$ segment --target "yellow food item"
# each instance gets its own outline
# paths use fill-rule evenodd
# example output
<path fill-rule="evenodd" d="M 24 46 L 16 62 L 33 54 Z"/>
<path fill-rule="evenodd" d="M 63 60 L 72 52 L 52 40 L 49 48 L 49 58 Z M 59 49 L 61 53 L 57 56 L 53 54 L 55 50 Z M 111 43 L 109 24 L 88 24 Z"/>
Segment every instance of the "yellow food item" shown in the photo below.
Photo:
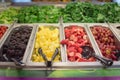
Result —
<path fill-rule="evenodd" d="M 32 61 L 35 62 L 43 62 L 44 61 L 42 57 L 38 52 L 38 49 L 41 48 L 43 52 L 46 56 L 48 60 L 52 60 L 51 59 L 54 53 L 56 48 L 60 48 L 59 32 L 59 31 L 57 27 L 54 28 L 53 26 L 40 26 L 37 33 L 36 34 L 36 39 L 35 43 L 34 47 L 35 45 L 34 50 L 32 56 Z M 57 55 L 54 61 L 56 62 L 60 61 L 60 53 L 59 51 L 59 55 Z"/>

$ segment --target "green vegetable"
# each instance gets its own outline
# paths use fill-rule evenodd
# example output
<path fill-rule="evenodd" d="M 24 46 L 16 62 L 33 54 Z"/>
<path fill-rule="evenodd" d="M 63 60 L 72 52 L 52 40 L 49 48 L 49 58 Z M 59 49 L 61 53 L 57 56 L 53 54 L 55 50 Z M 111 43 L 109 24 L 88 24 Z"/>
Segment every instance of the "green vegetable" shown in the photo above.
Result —
<path fill-rule="evenodd" d="M 0 23 L 3 24 L 4 23 L 9 24 L 13 22 L 13 21 L 17 19 L 17 15 L 18 9 L 13 8 L 9 8 L 0 13 Z"/>
<path fill-rule="evenodd" d="M 61 11 L 60 13 L 61 8 L 57 8 L 53 6 L 31 6 L 29 7 L 25 7 L 20 9 L 18 16 L 18 22 L 21 23 L 57 23 L 58 21 L 59 15 L 60 17 Z"/>
<path fill-rule="evenodd" d="M 65 8 L 63 12 L 64 13 L 63 18 L 64 22 L 80 22 L 84 23 L 88 22 L 89 23 L 93 22 L 94 23 L 105 22 L 106 20 L 112 23 L 118 22 L 119 24 L 120 20 L 120 14 L 119 16 L 120 12 L 120 6 L 116 3 L 106 3 L 102 5 L 100 5 L 89 3 L 71 2 L 73 3 L 68 3 Z"/>
<path fill-rule="evenodd" d="M 6 10 L 1 12 L 0 15 L 0 23 L 11 23 L 15 20 L 17 19 L 18 21 L 18 23 L 57 23 L 60 21 L 58 20 L 60 16 L 62 16 L 65 23 L 66 22 L 70 22 L 74 23 L 72 22 L 83 23 L 98 23 L 108 21 L 112 23 L 119 23 L 120 21 L 120 6 L 116 3 L 106 3 L 102 5 L 94 4 L 90 3 L 72 2 L 70 3 L 68 3 L 65 8 L 59 8 L 52 5 L 46 6 L 35 6 L 35 5 L 33 6 L 23 7 L 19 9 L 11 8 L 10 8 Z"/>

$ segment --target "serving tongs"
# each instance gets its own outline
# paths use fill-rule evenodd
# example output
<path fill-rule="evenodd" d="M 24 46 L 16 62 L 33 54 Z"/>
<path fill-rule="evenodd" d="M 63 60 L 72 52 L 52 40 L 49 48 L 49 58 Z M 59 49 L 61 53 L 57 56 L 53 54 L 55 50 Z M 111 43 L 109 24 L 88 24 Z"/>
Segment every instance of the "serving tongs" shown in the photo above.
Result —
<path fill-rule="evenodd" d="M 40 54 L 44 60 L 47 67 L 52 67 L 53 62 L 57 55 L 58 55 L 59 51 L 59 49 L 57 47 L 53 55 L 52 56 L 51 60 L 49 61 L 46 56 L 43 52 L 41 48 L 39 48 L 38 51 L 39 55 Z"/>
<path fill-rule="evenodd" d="M 5 53 L 4 55 L 3 53 L 3 58 L 7 61 L 13 61 L 14 62 L 16 66 L 19 66 L 22 67 L 26 65 L 24 63 L 20 61 L 15 58 L 11 57 L 8 58 Z"/>
<path fill-rule="evenodd" d="M 101 57 L 95 54 L 92 48 L 93 47 L 87 46 L 82 46 L 81 48 L 83 49 L 82 53 L 82 57 L 88 59 L 91 57 L 93 57 L 100 61 L 104 67 L 107 67 L 112 66 L 113 62 L 111 59 L 106 59 L 108 58 Z"/>

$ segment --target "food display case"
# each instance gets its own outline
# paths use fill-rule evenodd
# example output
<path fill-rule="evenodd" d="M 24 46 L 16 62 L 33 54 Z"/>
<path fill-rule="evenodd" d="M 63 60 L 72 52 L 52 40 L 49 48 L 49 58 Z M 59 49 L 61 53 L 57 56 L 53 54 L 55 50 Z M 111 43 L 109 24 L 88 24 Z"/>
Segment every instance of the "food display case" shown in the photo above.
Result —
<path fill-rule="evenodd" d="M 18 3 L 7 5 L 10 8 L 3 8 L 6 10 L 0 11 L 0 26 L 3 25 L 7 26 L 7 30 L 0 29 L 2 32 L 0 32 L 0 38 L 2 33 L 3 36 L 0 40 L 0 76 L 5 76 L 9 77 L 13 76 L 17 77 L 30 77 L 36 77 L 45 79 L 50 77 L 54 78 L 67 77 L 67 78 L 76 77 L 79 79 L 81 77 L 87 78 L 87 80 L 91 79 L 91 77 L 95 77 L 97 79 L 105 77 L 112 79 L 111 76 L 120 76 L 120 71 L 119 73 L 120 67 L 120 33 L 119 28 L 120 16 L 119 18 L 120 6 L 116 3 L 106 3 L 112 0 L 104 0 L 106 2 L 99 2 L 103 0 L 72 0 L 76 2 L 70 2 L 71 0 L 54 0 L 54 2 L 51 0 L 32 0 L 28 3 Z M 16 21 L 16 24 L 13 24 L 13 21 Z M 4 36 L 3 34 L 4 31 Z"/>
<path fill-rule="evenodd" d="M 37 26 L 36 32 L 35 32 L 33 37 L 32 35 L 33 42 L 30 43 L 31 49 L 30 49 L 28 54 L 29 54 L 27 59 L 26 66 L 26 67 L 35 69 L 33 68 L 40 69 L 51 68 L 51 67 L 55 69 L 74 69 L 72 68 L 80 69 L 95 68 L 110 67 L 118 67 L 119 65 L 119 61 L 112 61 L 111 59 L 107 58 L 104 57 L 101 52 L 99 48 L 99 47 L 94 39 L 94 37 L 90 29 L 92 25 L 103 25 L 108 27 L 108 25 L 106 24 L 100 24 L 92 23 L 94 24 L 88 23 L 71 23 L 53 24 L 49 24 L 45 23 L 47 24 L 36 24 Z M 43 33 L 42 31 L 40 32 L 38 32 L 44 28 L 47 30 L 48 30 L 47 27 L 50 28 L 51 26 L 53 27 L 58 29 L 59 33 L 59 42 L 58 42 L 60 47 L 59 49 L 60 53 L 59 51 L 60 58 L 58 59 L 61 61 L 50 61 L 52 60 L 47 57 L 48 56 L 52 57 L 50 58 L 54 57 L 50 55 L 52 55 L 55 53 L 55 48 L 54 51 L 53 50 L 52 54 L 49 53 L 51 52 L 44 51 L 44 48 L 48 45 L 50 45 L 48 48 L 48 50 L 51 45 L 55 45 L 51 43 L 53 43 L 54 42 L 47 43 L 47 45 L 45 40 L 46 39 L 48 40 L 49 40 L 49 37 L 45 38 L 44 34 L 45 35 L 50 36 L 50 32 L 49 34 L 47 34 L 49 31 Z M 76 38 L 74 35 L 66 33 L 66 29 L 71 29 L 71 30 L 68 31 L 73 31 L 75 33 L 76 33 L 75 31 L 77 30 L 83 31 L 84 37 L 81 37 L 79 41 L 82 40 L 84 40 L 80 42 L 80 43 L 76 41 L 76 42 L 73 41 L 77 39 Z M 70 37 L 68 40 L 66 36 L 66 34 L 71 36 Z M 117 37 L 115 36 L 117 43 L 119 43 L 119 41 Z M 41 46 L 38 46 L 38 44 L 40 45 L 45 44 L 44 45 L 43 49 Z M 87 41 L 89 41 L 84 44 L 82 43 L 87 40 Z M 90 50 L 88 54 L 85 51 Z M 64 42 L 67 40 L 69 41 L 67 42 L 69 43 Z M 84 50 L 81 52 L 78 52 L 82 50 L 80 49 Z M 41 54 L 41 50 L 42 52 L 44 54 Z M 85 55 L 90 55 L 90 57 L 88 56 Z M 43 37 L 39 37 L 39 36 L 43 36 Z M 89 54 L 90 52 L 93 54 Z M 45 55 L 47 58 L 46 60 Z M 52 35 L 56 34 L 54 33 L 55 34 L 51 34 Z M 83 54 L 82 52 L 83 52 L 85 53 Z M 79 37 L 78 35 L 77 37 Z M 50 50 L 52 50 L 51 48 Z M 70 42 L 69 40 L 70 39 Z M 41 41 L 43 42 L 40 42 Z M 82 47 L 79 47 L 80 46 Z M 73 30 L 72 29 L 73 28 Z M 46 46 L 45 45 L 46 44 Z"/>
<path fill-rule="evenodd" d="M 84 68 L 93 68 L 112 67 L 117 67 L 120 65 L 119 62 L 119 51 L 120 47 L 119 46 L 120 42 L 119 38 L 111 26 L 106 23 L 59 23 L 57 24 L 39 23 L 37 24 L 17 24 L 13 26 L 9 30 L 6 35 L 1 42 L 0 48 L 1 52 L 1 64 L 0 66 L 18 66 L 30 68 L 34 68 L 43 69 L 53 67 L 51 68 L 60 69 L 68 69 L 77 68 L 75 69 Z M 15 31 L 16 32 L 20 30 L 18 29 L 23 27 L 27 29 L 27 27 L 31 27 L 32 30 L 30 34 L 30 38 L 28 39 L 28 43 L 26 45 L 25 52 L 23 52 L 22 59 L 20 60 L 16 58 L 15 59 L 13 47 L 13 49 L 8 47 L 8 46 L 12 46 L 10 44 L 16 43 L 14 41 L 19 38 L 23 38 L 21 36 L 17 35 L 17 36 L 14 40 L 14 37 L 13 36 L 11 40 L 11 37 Z M 100 34 L 96 37 L 101 36 L 102 38 L 101 34 L 103 33 L 103 39 L 105 35 L 106 36 L 104 32 L 100 32 L 98 31 L 102 28 L 106 30 L 107 33 L 108 31 L 108 36 L 111 38 L 108 40 L 113 41 L 111 42 L 107 42 L 111 44 L 103 43 L 99 43 L 98 44 L 98 40 L 96 43 L 96 39 L 95 35 Z M 106 47 L 103 51 L 107 51 L 104 54 L 101 50 L 101 44 L 103 44 L 102 47 L 103 48 L 105 44 L 105 48 Z M 11 51 L 12 49 L 13 51 L 10 56 L 6 54 L 8 53 L 12 52 Z M 108 52 L 111 54 L 114 52 L 114 55 L 111 55 L 107 56 Z M 12 43 L 8 41 L 12 41 L 14 43 Z M 101 28 L 98 30 L 98 29 L 97 29 L 95 28 Z M 24 48 L 24 45 L 21 46 Z M 23 42 L 24 44 L 24 40 L 22 40 Z M 16 54 L 18 57 L 20 56 Z M 113 40 L 110 39 L 113 38 Z M 10 52 L 9 52 L 9 48 L 10 50 Z M 95 29 L 96 31 L 93 30 Z M 24 66 L 21 65 L 23 64 Z M 112 48 L 111 46 L 112 44 Z"/>

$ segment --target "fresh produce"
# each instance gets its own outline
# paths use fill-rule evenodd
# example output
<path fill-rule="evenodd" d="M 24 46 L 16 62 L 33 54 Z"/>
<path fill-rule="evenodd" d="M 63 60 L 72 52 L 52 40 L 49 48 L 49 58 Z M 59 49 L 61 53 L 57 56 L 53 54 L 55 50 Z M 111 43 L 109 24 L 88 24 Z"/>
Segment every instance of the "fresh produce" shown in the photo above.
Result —
<path fill-rule="evenodd" d="M 104 26 L 99 25 L 95 25 L 90 28 L 97 43 L 101 51 L 102 55 L 110 59 L 114 60 L 118 60 L 119 57 L 117 56 L 120 56 L 120 53 L 118 54 L 117 55 L 116 50 L 120 50 L 120 49 L 117 48 L 116 44 L 115 40 L 116 42 L 114 35 L 109 28 L 108 28 Z"/>
<path fill-rule="evenodd" d="M 32 28 L 31 26 L 24 25 L 14 28 L 6 40 L 1 49 L 0 54 L 4 55 L 0 57 L 0 61 L 12 61 L 11 58 L 14 58 L 18 60 L 18 61 L 22 60 L 24 54 L 26 49 L 27 44 L 31 34 Z M 3 57 L 5 54 L 6 56 L 8 59 L 8 60 L 4 57 Z"/>
<path fill-rule="evenodd" d="M 69 61 L 73 62 L 77 61 L 75 62 L 87 62 L 94 61 L 96 60 L 92 57 L 91 57 L 87 59 L 82 57 L 82 49 L 83 51 L 82 46 L 91 46 L 89 40 L 85 31 L 83 27 L 81 26 L 73 25 L 69 25 L 71 26 L 66 26 L 64 31 L 65 33 L 65 40 L 63 40 L 62 39 L 61 44 L 65 44 L 67 49 L 67 56 Z"/>
<path fill-rule="evenodd" d="M 120 21 L 120 6 L 116 3 L 106 3 L 102 5 L 94 4 L 90 3 L 72 2 L 70 3 L 69 3 L 64 7 L 66 8 L 54 7 L 53 5 L 43 6 L 31 6 L 23 7 L 19 9 L 11 8 L 4 11 L 0 12 L 0 23 L 11 23 L 15 20 L 18 20 L 18 23 L 57 23 L 59 21 L 59 17 L 62 16 L 65 23 L 66 22 L 75 22 L 88 23 L 86 22 L 91 23 L 97 23 L 104 22 L 119 23 Z"/>
<path fill-rule="evenodd" d="M 116 3 L 106 3 L 102 5 L 95 4 L 89 3 L 73 2 L 72 3 L 68 3 L 64 9 L 63 12 L 63 16 L 62 14 L 64 22 L 78 22 L 87 23 L 85 22 L 92 23 L 96 23 L 108 21 L 112 23 L 119 22 L 120 22 L 120 14 L 119 16 L 120 12 L 120 6 Z"/>
<path fill-rule="evenodd" d="M 9 24 L 13 22 L 15 21 L 13 20 L 17 20 L 17 16 L 18 12 L 19 9 L 11 8 L 9 8 L 5 10 L 0 12 L 0 22 L 1 24 L 6 23 L 4 24 Z"/>
<path fill-rule="evenodd" d="M 28 7 L 25 7 L 20 9 L 18 16 L 18 22 L 21 23 L 57 23 L 60 15 L 60 12 L 61 8 L 57 8 L 53 6 L 32 6 Z"/>
<path fill-rule="evenodd" d="M 6 31 L 8 27 L 3 25 L 0 25 L 0 40 Z"/>
<path fill-rule="evenodd" d="M 38 52 L 38 49 L 41 48 L 43 52 L 46 56 L 48 60 L 51 60 L 52 57 L 56 49 L 56 48 L 60 48 L 59 33 L 58 27 L 57 29 L 55 26 L 50 26 L 52 25 L 48 26 L 40 26 L 38 31 L 36 35 L 36 39 L 33 53 L 32 57 L 32 61 L 35 62 L 44 62 L 43 58 L 42 57 Z M 60 52 L 59 55 L 57 55 L 54 61 L 60 61 Z"/>

